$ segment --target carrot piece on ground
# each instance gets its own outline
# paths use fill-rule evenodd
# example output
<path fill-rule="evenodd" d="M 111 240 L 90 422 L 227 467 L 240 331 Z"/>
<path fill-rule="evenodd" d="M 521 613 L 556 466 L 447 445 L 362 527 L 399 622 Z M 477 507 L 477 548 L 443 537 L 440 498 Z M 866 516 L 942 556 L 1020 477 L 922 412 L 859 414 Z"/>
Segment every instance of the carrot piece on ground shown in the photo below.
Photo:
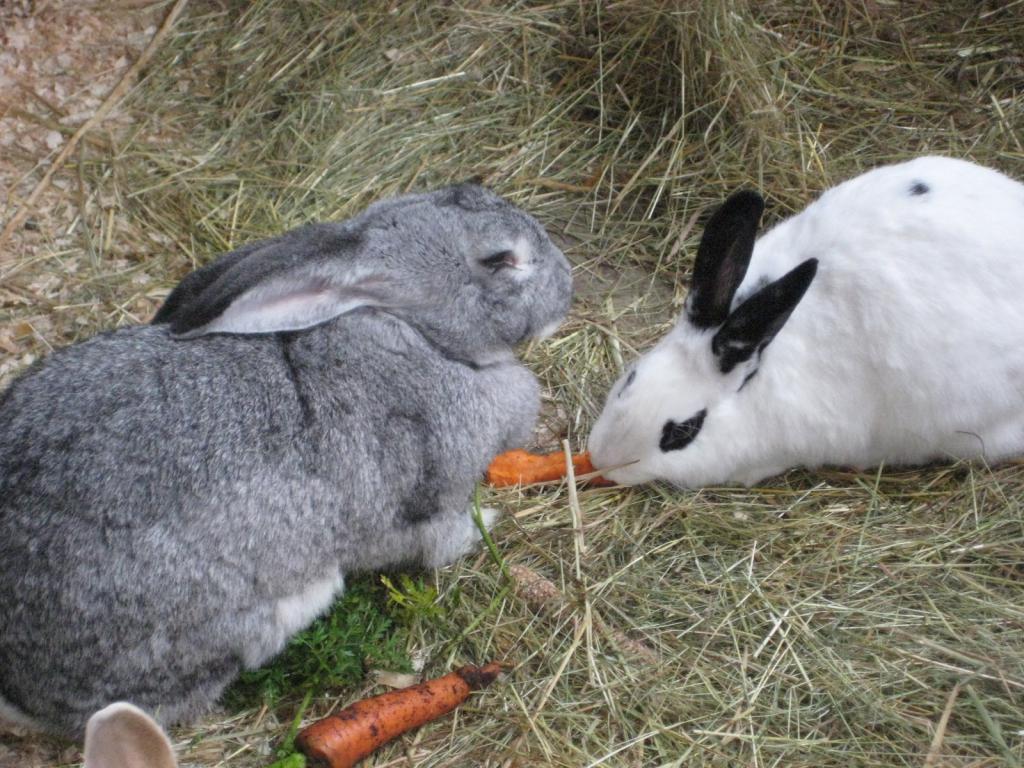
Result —
<path fill-rule="evenodd" d="M 451 711 L 468 698 L 470 692 L 488 686 L 504 668 L 501 663 L 493 662 L 481 667 L 465 666 L 439 678 L 358 701 L 338 712 L 306 727 L 297 736 L 296 745 L 310 760 L 310 766 L 329 768 L 350 768 L 387 742 L 410 729 L 418 727 Z"/>
<path fill-rule="evenodd" d="M 556 481 L 567 475 L 565 455 L 562 451 L 542 455 L 520 450 L 512 450 L 497 456 L 492 462 L 487 471 L 487 480 L 492 485 L 498 487 Z M 595 471 L 588 452 L 572 455 L 574 474 L 588 474 Z M 611 484 L 597 476 L 588 481 L 594 485 Z"/>

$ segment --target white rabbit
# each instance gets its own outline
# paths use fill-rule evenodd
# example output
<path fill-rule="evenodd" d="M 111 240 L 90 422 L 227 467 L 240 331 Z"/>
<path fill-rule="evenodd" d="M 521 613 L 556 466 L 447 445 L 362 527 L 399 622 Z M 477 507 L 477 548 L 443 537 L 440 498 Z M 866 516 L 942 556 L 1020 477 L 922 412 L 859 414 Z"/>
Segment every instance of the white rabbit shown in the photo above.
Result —
<path fill-rule="evenodd" d="M 174 768 L 177 764 L 168 738 L 156 723 L 142 710 L 127 702 L 117 702 L 91 715 L 86 727 L 84 768 Z"/>
<path fill-rule="evenodd" d="M 1024 186 L 998 172 L 960 159 L 925 157 L 867 172 L 830 190 L 803 211 L 754 241 L 764 201 L 752 191 L 735 193 L 710 219 L 699 247 L 685 312 L 675 327 L 631 367 L 613 387 L 588 442 L 594 465 L 615 482 L 633 484 L 661 478 L 687 488 L 715 484 L 751 484 L 794 466 L 916 464 L 938 459 L 977 458 L 993 461 L 1024 451 Z"/>

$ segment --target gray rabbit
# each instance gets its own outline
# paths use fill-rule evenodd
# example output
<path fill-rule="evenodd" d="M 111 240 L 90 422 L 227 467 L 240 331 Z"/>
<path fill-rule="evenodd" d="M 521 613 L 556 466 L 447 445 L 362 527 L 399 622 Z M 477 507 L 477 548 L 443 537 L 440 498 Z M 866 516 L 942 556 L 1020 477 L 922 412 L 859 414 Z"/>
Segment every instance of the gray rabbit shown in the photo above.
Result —
<path fill-rule="evenodd" d="M 468 502 L 474 486 L 495 454 L 526 442 L 540 406 L 537 381 L 512 355 L 515 344 L 550 333 L 566 315 L 571 297 L 570 265 L 536 220 L 481 186 L 467 184 L 377 202 L 352 220 L 307 226 L 236 250 L 187 276 L 166 300 L 151 325 L 118 329 L 57 352 L 16 380 L 0 398 L 0 714 L 56 732 L 79 736 L 90 714 L 117 699 L 138 703 L 166 723 L 190 719 L 209 707 L 240 670 L 260 665 L 333 601 L 347 573 L 405 564 L 442 565 L 475 548 L 478 538 Z"/>

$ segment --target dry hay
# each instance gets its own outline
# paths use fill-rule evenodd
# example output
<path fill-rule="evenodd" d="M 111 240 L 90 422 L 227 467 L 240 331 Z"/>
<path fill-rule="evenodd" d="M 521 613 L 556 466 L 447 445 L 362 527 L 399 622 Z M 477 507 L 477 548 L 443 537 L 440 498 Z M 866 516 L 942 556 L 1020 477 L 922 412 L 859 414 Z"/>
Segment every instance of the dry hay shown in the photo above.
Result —
<path fill-rule="evenodd" d="M 53 347 L 117 324 L 145 321 L 178 277 L 221 250 L 310 220 L 348 216 L 380 196 L 478 175 L 544 220 L 575 264 L 578 294 L 571 317 L 555 339 L 526 349 L 526 361 L 544 380 L 548 404 L 539 443 L 553 451 L 562 437 L 579 446 L 620 366 L 667 329 L 680 307 L 702 215 L 738 185 L 753 185 L 768 193 L 770 222 L 797 210 L 824 188 L 865 168 L 925 152 L 970 157 L 1024 179 L 1024 4 L 1016 2 L 643 2 L 512 4 L 194 2 L 126 105 L 134 121 L 106 149 L 89 143 L 64 175 L 82 184 L 68 241 L 43 232 L 43 246 L 0 273 L 0 377 Z M 674 490 L 664 487 L 582 490 L 575 514 L 564 487 L 483 493 L 485 502 L 509 510 L 494 536 L 504 562 L 538 576 L 548 603 L 514 588 L 486 552 L 436 574 L 447 632 L 427 622 L 414 627 L 409 646 L 436 673 L 462 661 L 504 658 L 518 665 L 508 677 L 449 720 L 414 733 L 375 758 L 380 766 L 1015 766 L 1024 761 L 1024 617 L 1020 582 L 1024 560 L 1020 467 L 959 466 L 865 473 L 795 471 L 753 489 Z M 296 706 L 288 700 L 274 710 L 225 714 L 174 734 L 184 760 L 203 766 L 262 766 Z M 310 717 L 332 707 L 335 698 L 316 701 Z"/>

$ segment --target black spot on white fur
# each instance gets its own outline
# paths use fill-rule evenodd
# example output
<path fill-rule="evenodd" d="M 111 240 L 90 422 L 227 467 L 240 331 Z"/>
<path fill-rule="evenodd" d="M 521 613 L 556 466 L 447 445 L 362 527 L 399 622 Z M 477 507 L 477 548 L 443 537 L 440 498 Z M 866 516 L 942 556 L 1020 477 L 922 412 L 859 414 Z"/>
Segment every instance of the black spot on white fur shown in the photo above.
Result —
<path fill-rule="evenodd" d="M 915 181 L 911 186 L 908 193 L 912 196 L 919 196 L 927 194 L 930 190 L 930 189 L 926 183 L 919 181 Z"/>
<path fill-rule="evenodd" d="M 659 445 L 660 449 L 665 452 L 683 449 L 695 439 L 701 428 L 707 412 L 703 409 L 692 417 L 680 423 L 670 420 L 665 423 Z"/>

